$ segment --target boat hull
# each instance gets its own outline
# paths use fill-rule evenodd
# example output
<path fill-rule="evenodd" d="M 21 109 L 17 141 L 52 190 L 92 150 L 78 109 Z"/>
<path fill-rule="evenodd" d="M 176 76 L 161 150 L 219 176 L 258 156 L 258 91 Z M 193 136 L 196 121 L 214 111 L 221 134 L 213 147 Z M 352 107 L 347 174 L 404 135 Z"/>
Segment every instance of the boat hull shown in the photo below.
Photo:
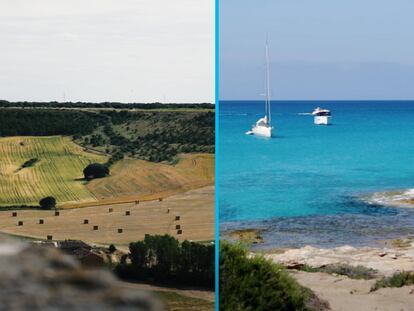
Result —
<path fill-rule="evenodd" d="M 331 116 L 315 116 L 314 119 L 314 124 L 319 125 L 330 125 L 331 123 Z"/>
<path fill-rule="evenodd" d="M 253 135 L 255 135 L 265 137 L 271 137 L 274 135 L 274 131 L 273 127 L 258 126 L 254 126 L 251 131 Z"/>

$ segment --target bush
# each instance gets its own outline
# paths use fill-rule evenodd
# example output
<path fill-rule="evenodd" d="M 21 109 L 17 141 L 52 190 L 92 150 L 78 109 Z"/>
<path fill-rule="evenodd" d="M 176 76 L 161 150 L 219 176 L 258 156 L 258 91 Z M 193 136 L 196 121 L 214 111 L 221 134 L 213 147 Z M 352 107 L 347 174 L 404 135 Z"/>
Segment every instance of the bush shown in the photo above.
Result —
<path fill-rule="evenodd" d="M 109 168 L 105 165 L 98 163 L 92 163 L 94 164 L 89 164 L 83 171 L 83 172 L 85 179 L 90 180 L 90 179 L 101 178 L 105 177 L 109 175 Z"/>
<path fill-rule="evenodd" d="M 117 250 L 114 244 L 111 244 L 109 247 L 109 251 L 112 253 L 116 251 Z"/>
<path fill-rule="evenodd" d="M 273 263 L 260 256 L 248 258 L 246 249 L 239 245 L 232 245 L 226 241 L 221 241 L 220 250 L 220 284 L 220 310 L 226 311 L 235 310 L 255 310 L 262 311 L 269 310 L 292 311 L 309 310 L 306 305 L 309 295 L 286 271 L 282 266 Z"/>
<path fill-rule="evenodd" d="M 53 197 L 49 196 L 44 198 L 39 201 L 39 204 L 42 209 L 52 209 L 56 207 L 56 199 Z"/>
<path fill-rule="evenodd" d="M 330 274 L 336 274 L 343 275 L 347 276 L 352 279 L 363 279 L 367 280 L 376 278 L 377 274 L 376 270 L 359 265 L 357 266 L 353 266 L 346 264 L 332 264 L 322 267 L 317 268 L 305 265 L 298 268 L 299 270 L 307 272 L 322 272 Z"/>
<path fill-rule="evenodd" d="M 414 272 L 399 272 L 389 277 L 382 278 L 381 280 L 377 281 L 372 290 L 376 290 L 380 288 L 389 287 L 400 287 L 414 284 Z"/>

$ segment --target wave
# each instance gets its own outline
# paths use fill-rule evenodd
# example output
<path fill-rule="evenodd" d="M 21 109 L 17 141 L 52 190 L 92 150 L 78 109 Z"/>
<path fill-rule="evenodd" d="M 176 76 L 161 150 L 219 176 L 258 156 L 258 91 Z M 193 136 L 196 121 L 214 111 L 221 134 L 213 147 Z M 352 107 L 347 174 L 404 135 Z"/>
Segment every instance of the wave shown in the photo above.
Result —
<path fill-rule="evenodd" d="M 389 206 L 413 206 L 413 204 L 410 204 L 406 201 L 414 200 L 414 188 L 398 191 L 375 192 L 375 193 L 368 195 L 362 197 L 362 200 L 369 204 L 375 204 Z"/>

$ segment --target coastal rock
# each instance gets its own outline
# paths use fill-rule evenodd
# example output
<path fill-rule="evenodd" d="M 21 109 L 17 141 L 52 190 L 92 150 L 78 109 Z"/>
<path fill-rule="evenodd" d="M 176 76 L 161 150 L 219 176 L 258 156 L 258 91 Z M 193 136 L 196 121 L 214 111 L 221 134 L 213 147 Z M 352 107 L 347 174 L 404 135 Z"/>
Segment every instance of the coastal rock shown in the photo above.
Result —
<path fill-rule="evenodd" d="M 60 310 L 79 311 L 83 310 L 94 311 L 124 310 L 153 311 L 163 310 L 160 303 L 146 292 L 125 289 L 110 272 L 102 270 L 84 270 L 75 259 L 66 255 L 51 247 L 27 245 L 19 242 L 2 240 L 0 242 L 0 310 L 10 311 L 19 310 L 40 310 L 45 311 Z"/>
<path fill-rule="evenodd" d="M 398 271 L 414 271 L 414 245 L 403 249 L 383 248 L 384 249 L 367 247 L 357 248 L 349 246 L 345 246 L 329 249 L 321 249 L 309 246 L 297 249 L 291 249 L 281 253 L 271 253 L 264 256 L 275 262 L 280 263 L 288 267 L 302 266 L 306 265 L 311 267 L 318 268 L 334 264 L 345 264 L 353 266 L 362 266 L 376 270 L 382 275 L 389 276 Z"/>

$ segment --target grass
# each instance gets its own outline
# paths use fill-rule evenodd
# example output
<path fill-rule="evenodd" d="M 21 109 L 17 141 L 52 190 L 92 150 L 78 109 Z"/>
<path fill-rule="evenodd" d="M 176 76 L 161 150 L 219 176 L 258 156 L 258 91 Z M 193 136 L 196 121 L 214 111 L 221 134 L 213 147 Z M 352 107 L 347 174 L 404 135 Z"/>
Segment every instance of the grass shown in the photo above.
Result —
<path fill-rule="evenodd" d="M 332 274 L 344 275 L 352 279 L 362 279 L 367 280 L 376 278 L 377 274 L 376 270 L 359 265 L 357 266 L 353 266 L 345 264 L 334 264 L 321 267 L 316 268 L 306 265 L 299 267 L 299 270 L 307 272 L 313 272 L 311 273 L 320 272 Z"/>
<path fill-rule="evenodd" d="M 21 205 L 37 205 L 40 199 L 47 196 L 54 196 L 58 203 L 76 201 L 76 202 L 96 200 L 94 196 L 90 193 L 81 180 L 84 167 L 93 162 L 105 163 L 108 157 L 100 155 L 84 152 L 82 148 L 73 143 L 69 137 L 55 136 L 48 137 L 14 137 L 0 138 L 0 206 Z"/>
<path fill-rule="evenodd" d="M 377 290 L 381 288 L 390 287 L 396 287 L 398 288 L 403 286 L 412 285 L 414 284 L 414 272 L 398 272 L 393 275 L 389 277 L 385 277 L 381 279 L 376 282 L 372 289 L 373 291 Z"/>
<path fill-rule="evenodd" d="M 160 299 L 164 302 L 166 311 L 210 311 L 214 310 L 214 303 L 206 300 L 181 295 L 174 292 L 166 291 L 155 291 L 156 295 L 160 297 Z"/>

